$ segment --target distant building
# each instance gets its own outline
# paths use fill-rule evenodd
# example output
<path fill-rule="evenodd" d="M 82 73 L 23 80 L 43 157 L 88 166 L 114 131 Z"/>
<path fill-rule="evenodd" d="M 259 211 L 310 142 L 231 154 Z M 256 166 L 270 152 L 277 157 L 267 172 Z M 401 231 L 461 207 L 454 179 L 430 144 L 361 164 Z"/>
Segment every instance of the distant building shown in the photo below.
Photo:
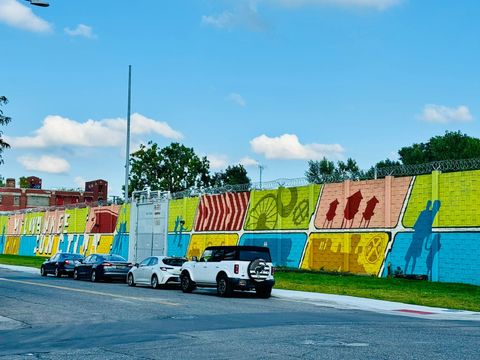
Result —
<path fill-rule="evenodd" d="M 10 178 L 6 179 L 6 183 L 5 187 L 0 187 L 0 211 L 10 211 L 30 208 L 41 207 L 58 206 L 82 203 L 91 203 L 99 201 L 106 201 L 108 198 L 108 182 L 100 179 L 91 181 L 85 183 L 85 191 L 51 190 L 42 190 L 42 179 L 32 176 L 26 179 L 28 188 L 17 188 L 15 179 Z"/>

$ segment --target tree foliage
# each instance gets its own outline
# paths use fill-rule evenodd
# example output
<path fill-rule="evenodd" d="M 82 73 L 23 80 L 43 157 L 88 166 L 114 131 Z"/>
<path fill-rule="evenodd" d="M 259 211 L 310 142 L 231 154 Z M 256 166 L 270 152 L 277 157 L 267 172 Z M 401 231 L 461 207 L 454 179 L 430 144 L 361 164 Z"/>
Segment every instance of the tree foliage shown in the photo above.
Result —
<path fill-rule="evenodd" d="M 469 136 L 460 132 L 446 131 L 444 136 L 435 136 L 425 143 L 414 143 L 413 145 L 401 148 L 399 152 L 401 162 L 405 165 L 411 165 L 427 163 L 433 161 L 450 160 L 467 159 L 480 157 L 480 139 Z"/>
<path fill-rule="evenodd" d="M 340 161 L 336 164 L 324 157 L 323 159 L 318 161 L 310 160 L 308 163 L 308 170 L 304 173 L 309 182 L 321 184 L 321 183 L 341 181 L 347 179 L 357 180 L 361 178 L 363 174 L 355 160 L 348 158 L 346 162 Z"/>
<path fill-rule="evenodd" d="M 246 184 L 250 185 L 251 181 L 247 174 L 247 170 L 245 169 L 243 165 L 239 164 L 239 165 L 228 166 L 222 173 L 222 171 L 215 173 L 212 179 L 212 186 L 221 187 L 227 185 L 233 185 Z"/>
<path fill-rule="evenodd" d="M 211 181 L 209 174 L 209 160 L 205 157 L 201 158 L 195 154 L 194 149 L 190 148 L 178 143 L 173 143 L 159 150 L 157 143 L 149 142 L 148 145 L 141 145 L 140 149 L 130 156 L 130 163 L 131 167 L 129 183 L 129 195 L 136 190 L 156 190 L 169 191 L 173 193 L 185 190 L 191 187 L 200 187 L 209 186 Z"/>
<path fill-rule="evenodd" d="M 30 186 L 29 182 L 27 181 L 27 177 L 20 177 L 19 180 L 19 184 L 20 188 L 29 188 Z"/>
<path fill-rule="evenodd" d="M 0 130 L 0 165 L 4 162 L 2 157 L 1 155 L 4 150 L 4 149 L 11 148 L 9 144 L 5 142 L 2 136 L 4 132 Z M 0 126 L 1 125 L 6 125 L 11 122 L 11 118 L 7 116 L 4 115 L 0 107 Z M 0 96 L 0 106 L 5 105 L 8 103 L 8 99 L 4 96 Z"/>

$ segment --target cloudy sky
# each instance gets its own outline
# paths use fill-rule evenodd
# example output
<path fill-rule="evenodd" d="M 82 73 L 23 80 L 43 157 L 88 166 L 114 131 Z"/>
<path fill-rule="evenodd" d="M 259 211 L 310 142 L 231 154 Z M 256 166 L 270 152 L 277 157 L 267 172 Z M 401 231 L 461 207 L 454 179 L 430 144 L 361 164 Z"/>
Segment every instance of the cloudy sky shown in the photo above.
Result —
<path fill-rule="evenodd" d="M 399 148 L 451 130 L 460 130 L 474 136 L 480 136 L 478 124 L 480 84 L 480 2 L 472 0 L 245 0 L 132 1 L 94 0 L 70 1 L 51 0 L 49 8 L 32 7 L 24 0 L 0 0 L 0 95 L 6 95 L 11 102 L 2 110 L 14 119 L 3 131 L 12 148 L 4 153 L 5 164 L 0 166 L 0 174 L 5 177 L 41 176 L 46 188 L 83 186 L 84 181 L 100 178 L 110 181 L 110 195 L 120 195 L 124 176 L 127 82 L 128 64 L 133 65 L 132 150 L 152 139 L 163 147 L 176 140 L 194 148 L 197 154 L 209 156 L 213 172 L 243 162 L 254 182 L 259 178 L 258 164 L 265 165 L 264 180 L 303 177 L 309 159 L 327 158 L 336 160 L 354 157 L 364 169 L 387 157 L 395 159 Z"/>

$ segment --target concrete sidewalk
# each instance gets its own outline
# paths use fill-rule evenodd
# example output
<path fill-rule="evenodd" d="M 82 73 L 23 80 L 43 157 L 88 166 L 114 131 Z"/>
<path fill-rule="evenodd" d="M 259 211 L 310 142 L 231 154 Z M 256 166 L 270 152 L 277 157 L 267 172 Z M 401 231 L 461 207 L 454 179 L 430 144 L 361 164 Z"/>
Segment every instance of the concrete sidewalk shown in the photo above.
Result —
<path fill-rule="evenodd" d="M 480 321 L 480 312 L 448 309 L 431 307 L 379 300 L 341 295 L 296 291 L 279 289 L 274 289 L 271 296 L 282 300 L 300 302 L 311 304 L 318 306 L 329 307 L 340 309 L 358 310 L 375 312 L 387 314 L 413 317 L 436 320 L 471 321 Z M 0 268 L 40 275 L 39 269 L 30 267 L 9 265 L 0 264 Z"/>

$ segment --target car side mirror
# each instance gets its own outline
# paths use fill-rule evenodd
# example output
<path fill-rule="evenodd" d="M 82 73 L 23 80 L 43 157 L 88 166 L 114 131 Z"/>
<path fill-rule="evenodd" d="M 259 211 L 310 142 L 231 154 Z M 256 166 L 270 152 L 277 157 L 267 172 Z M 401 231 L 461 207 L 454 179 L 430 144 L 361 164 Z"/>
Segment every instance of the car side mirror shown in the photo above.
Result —
<path fill-rule="evenodd" d="M 197 262 L 198 260 L 199 259 L 195 256 L 193 256 L 192 259 L 192 261 Z"/>
<path fill-rule="evenodd" d="M 139 263 L 135 263 L 134 266 L 138 268 L 139 267 Z"/>

